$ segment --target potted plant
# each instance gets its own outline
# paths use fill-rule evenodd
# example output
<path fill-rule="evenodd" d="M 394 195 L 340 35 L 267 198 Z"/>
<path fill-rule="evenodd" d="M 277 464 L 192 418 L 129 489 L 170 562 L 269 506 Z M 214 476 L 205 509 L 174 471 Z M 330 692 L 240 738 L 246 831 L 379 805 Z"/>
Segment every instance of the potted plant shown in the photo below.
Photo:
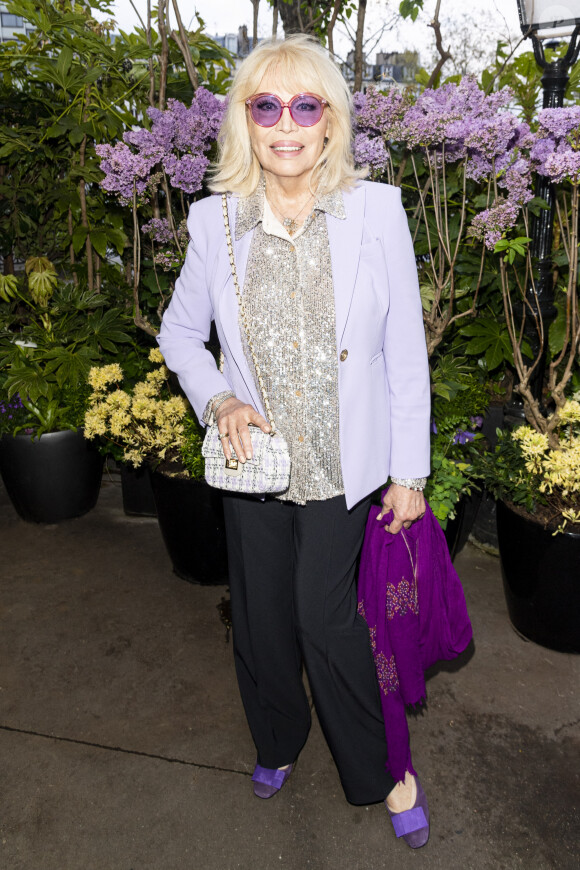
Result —
<path fill-rule="evenodd" d="M 486 442 L 481 429 L 491 396 L 489 384 L 482 371 L 471 365 L 466 358 L 449 353 L 438 354 L 432 373 L 432 442 L 431 474 L 427 481 L 425 495 L 437 519 L 444 530 L 452 558 L 457 554 L 467 540 L 481 497 L 475 463 Z"/>
<path fill-rule="evenodd" d="M 176 574 L 189 582 L 212 584 L 227 582 L 227 562 L 221 493 L 207 485 L 204 478 L 204 462 L 201 453 L 202 439 L 199 426 L 187 401 L 172 390 L 169 372 L 163 363 L 161 352 L 155 348 L 149 353 L 150 369 L 143 379 L 132 386 L 123 387 L 124 375 L 121 365 L 115 364 L 92 368 L 89 374 L 89 383 L 92 389 L 84 423 L 85 438 L 98 439 L 121 450 L 123 460 L 137 468 L 145 466 L 150 470 L 159 526 Z"/>
<path fill-rule="evenodd" d="M 580 517 L 578 513 L 578 467 L 579 417 L 578 392 L 571 401 L 569 393 L 580 386 L 578 359 L 580 332 L 578 277 L 578 229 L 580 210 L 580 107 L 545 109 L 539 115 L 539 130 L 529 145 L 524 173 L 535 171 L 557 184 L 555 247 L 553 251 L 556 318 L 549 330 L 543 314 L 529 299 L 538 300 L 539 286 L 530 250 L 529 218 L 526 209 L 520 214 L 514 204 L 497 199 L 482 223 L 485 229 L 487 244 L 500 255 L 499 270 L 505 315 L 517 378 L 515 389 L 521 398 L 526 424 L 513 432 L 503 431 L 496 451 L 482 469 L 487 487 L 498 495 L 498 538 L 506 598 L 512 623 L 524 636 L 551 648 L 580 652 Z M 511 211 L 509 218 L 499 227 L 497 215 Z M 543 370 L 547 350 L 547 366 Z"/>
<path fill-rule="evenodd" d="M 89 395 L 86 376 L 91 365 L 115 355 L 118 344 L 131 341 L 124 329 L 128 319 L 120 310 L 113 307 L 105 294 L 91 293 L 80 285 L 61 282 L 52 263 L 43 256 L 27 259 L 24 276 L 0 276 L 0 400 L 14 412 L 2 415 L 2 437 L 0 443 L 0 470 L 8 493 L 17 511 L 24 520 L 39 522 L 55 522 L 85 513 L 97 503 L 103 460 L 85 441 L 80 431 Z"/>
<path fill-rule="evenodd" d="M 566 402 L 560 411 L 557 427 L 551 431 L 558 442 L 526 423 L 510 431 L 501 432 L 495 451 L 481 457 L 478 469 L 488 490 L 497 498 L 498 535 L 507 604 L 512 623 L 522 635 L 547 647 L 570 652 L 580 652 L 580 448 L 580 395 Z"/>

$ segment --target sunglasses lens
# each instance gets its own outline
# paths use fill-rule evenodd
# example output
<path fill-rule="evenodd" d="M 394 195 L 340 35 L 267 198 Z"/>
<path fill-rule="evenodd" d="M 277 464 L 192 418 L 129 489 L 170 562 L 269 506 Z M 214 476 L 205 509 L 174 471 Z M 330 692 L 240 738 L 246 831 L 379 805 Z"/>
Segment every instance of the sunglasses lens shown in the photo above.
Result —
<path fill-rule="evenodd" d="M 316 97 L 309 95 L 301 95 L 294 98 L 291 104 L 291 113 L 296 123 L 302 126 L 307 127 L 315 125 L 321 118 L 323 111 L 323 107 L 320 101 Z"/>
<path fill-rule="evenodd" d="M 282 105 L 279 99 L 273 95 L 264 95 L 255 99 L 251 105 L 251 114 L 254 121 L 259 125 L 268 127 L 277 123 L 281 115 L 282 109 Z"/>

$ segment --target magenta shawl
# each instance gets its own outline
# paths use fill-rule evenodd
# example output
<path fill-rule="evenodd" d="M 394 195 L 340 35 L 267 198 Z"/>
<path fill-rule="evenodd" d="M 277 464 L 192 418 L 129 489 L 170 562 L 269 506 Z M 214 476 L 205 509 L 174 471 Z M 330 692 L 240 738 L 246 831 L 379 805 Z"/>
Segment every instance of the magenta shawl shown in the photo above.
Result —
<path fill-rule="evenodd" d="M 406 770 L 415 773 L 412 766 L 405 706 L 424 702 L 426 692 L 424 671 L 441 659 L 453 659 L 466 648 L 473 636 L 461 583 L 451 561 L 444 534 L 428 505 L 424 518 L 395 536 L 383 530 L 389 519 L 375 520 L 381 508 L 374 506 L 370 510 L 361 557 L 358 587 L 359 612 L 367 622 L 375 661 L 385 724 L 389 769 L 396 781 L 403 780 Z"/>

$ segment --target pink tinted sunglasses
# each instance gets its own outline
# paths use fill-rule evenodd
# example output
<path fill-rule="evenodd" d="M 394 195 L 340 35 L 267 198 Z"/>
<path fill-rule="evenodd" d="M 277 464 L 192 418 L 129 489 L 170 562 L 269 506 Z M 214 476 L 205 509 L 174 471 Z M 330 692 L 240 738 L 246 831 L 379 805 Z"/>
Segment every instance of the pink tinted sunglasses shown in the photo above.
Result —
<path fill-rule="evenodd" d="M 314 94 L 308 93 L 301 93 L 294 96 L 287 102 L 283 102 L 276 94 L 257 94 L 247 99 L 245 103 L 249 108 L 251 116 L 255 123 L 263 127 L 271 127 L 278 123 L 282 115 L 284 108 L 288 108 L 292 118 L 299 126 L 308 127 L 315 125 L 320 121 L 325 107 L 329 105 L 328 101 Z"/>

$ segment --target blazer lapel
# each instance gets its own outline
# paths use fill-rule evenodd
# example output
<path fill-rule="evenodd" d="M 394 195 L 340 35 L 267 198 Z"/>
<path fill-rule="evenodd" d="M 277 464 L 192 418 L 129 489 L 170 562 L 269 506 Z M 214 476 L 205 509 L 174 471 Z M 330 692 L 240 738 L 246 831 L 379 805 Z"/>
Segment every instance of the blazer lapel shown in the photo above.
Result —
<path fill-rule="evenodd" d="M 340 352 L 343 337 L 350 309 L 357 276 L 362 237 L 365 206 L 365 193 L 363 185 L 344 195 L 346 219 L 339 219 L 327 214 L 327 221 L 331 258 L 335 303 L 337 349 Z"/>

